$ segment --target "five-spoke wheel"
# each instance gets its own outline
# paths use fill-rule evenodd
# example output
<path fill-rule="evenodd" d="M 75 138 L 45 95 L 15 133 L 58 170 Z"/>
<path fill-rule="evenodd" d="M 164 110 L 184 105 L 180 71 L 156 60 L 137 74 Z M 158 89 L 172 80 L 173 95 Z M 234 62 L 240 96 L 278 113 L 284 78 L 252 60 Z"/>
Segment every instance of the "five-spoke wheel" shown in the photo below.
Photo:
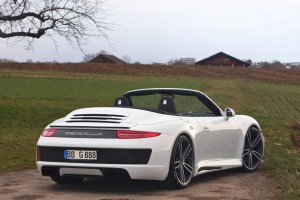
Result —
<path fill-rule="evenodd" d="M 170 163 L 169 174 L 166 180 L 168 184 L 174 187 L 174 186 L 178 188 L 184 188 L 190 183 L 193 176 L 194 166 L 194 157 L 193 146 L 191 142 L 186 136 L 182 135 L 176 139 L 173 148 Z"/>
<path fill-rule="evenodd" d="M 261 135 L 258 129 L 251 127 L 248 131 L 245 138 L 245 142 L 242 156 L 243 164 L 243 169 L 246 171 L 253 171 L 258 167 L 261 162 L 263 155 L 263 143 Z"/>

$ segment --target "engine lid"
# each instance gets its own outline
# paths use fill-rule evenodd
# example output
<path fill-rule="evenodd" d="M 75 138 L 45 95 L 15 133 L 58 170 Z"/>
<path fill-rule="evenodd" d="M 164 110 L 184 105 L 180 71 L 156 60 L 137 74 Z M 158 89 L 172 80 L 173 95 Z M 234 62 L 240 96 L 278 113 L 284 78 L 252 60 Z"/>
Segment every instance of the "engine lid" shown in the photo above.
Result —
<path fill-rule="evenodd" d="M 77 127 L 95 127 L 118 128 L 123 128 L 125 129 L 130 128 L 136 125 L 147 124 L 152 124 L 175 120 L 178 119 L 178 116 L 175 116 L 157 113 L 145 110 L 131 108 L 115 107 L 97 107 L 93 108 L 85 108 L 76 110 L 67 115 L 66 117 L 51 124 L 51 127 L 59 127 L 63 126 L 63 127 L 67 126 L 68 127 L 72 126 Z"/>

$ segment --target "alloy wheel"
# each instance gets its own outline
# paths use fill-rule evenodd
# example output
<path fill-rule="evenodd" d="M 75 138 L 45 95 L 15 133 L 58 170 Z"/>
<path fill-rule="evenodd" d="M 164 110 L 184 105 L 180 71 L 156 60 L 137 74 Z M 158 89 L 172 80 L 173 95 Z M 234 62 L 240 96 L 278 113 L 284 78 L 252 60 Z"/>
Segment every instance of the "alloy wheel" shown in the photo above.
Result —
<path fill-rule="evenodd" d="M 182 137 L 178 141 L 176 145 L 174 161 L 174 175 L 178 182 L 183 186 L 188 184 L 191 180 L 193 173 L 193 159 L 194 161 L 193 154 L 193 148 L 191 142 L 186 137 Z"/>
<path fill-rule="evenodd" d="M 252 171 L 256 169 L 259 165 L 261 162 L 263 154 L 263 143 L 262 138 L 259 131 L 258 130 L 254 128 L 250 128 L 247 133 L 245 138 L 245 142 L 242 157 L 243 163 L 243 167 L 248 171 Z"/>

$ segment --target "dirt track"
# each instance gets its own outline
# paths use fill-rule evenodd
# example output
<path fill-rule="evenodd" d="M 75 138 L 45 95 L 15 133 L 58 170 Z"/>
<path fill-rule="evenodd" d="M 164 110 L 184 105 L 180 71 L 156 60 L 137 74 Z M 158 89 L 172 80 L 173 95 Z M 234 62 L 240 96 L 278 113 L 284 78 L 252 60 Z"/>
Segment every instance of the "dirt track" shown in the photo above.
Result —
<path fill-rule="evenodd" d="M 82 183 L 77 185 L 59 185 L 54 183 L 47 177 L 42 176 L 35 170 L 24 170 L 26 171 L 15 172 L 0 176 L 0 199 L 26 200 L 45 199 L 86 199 L 109 200 L 136 200 L 141 199 L 146 200 L 157 199 L 161 200 L 165 199 L 180 200 L 205 200 L 228 199 L 241 199 L 245 200 L 252 199 L 272 199 L 269 180 L 260 170 L 253 173 L 242 173 L 232 170 L 207 174 L 199 176 L 194 179 L 189 187 L 183 190 L 176 190 L 164 189 L 155 182 L 149 181 L 110 181 L 87 179 Z"/>

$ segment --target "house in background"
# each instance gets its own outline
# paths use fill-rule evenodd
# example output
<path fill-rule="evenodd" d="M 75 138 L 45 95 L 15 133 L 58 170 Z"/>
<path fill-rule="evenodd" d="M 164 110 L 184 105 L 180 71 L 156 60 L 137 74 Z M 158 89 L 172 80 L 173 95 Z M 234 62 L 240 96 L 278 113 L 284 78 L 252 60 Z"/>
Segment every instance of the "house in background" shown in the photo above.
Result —
<path fill-rule="evenodd" d="M 100 63 L 115 64 L 127 64 L 127 63 L 113 55 L 99 54 L 101 55 L 99 55 L 87 62 L 88 63 Z"/>
<path fill-rule="evenodd" d="M 300 62 L 290 62 L 292 63 L 286 63 L 285 65 L 287 70 L 288 69 L 300 69 Z"/>
<path fill-rule="evenodd" d="M 221 52 L 218 53 L 213 55 L 209 57 L 199 61 L 195 63 L 196 65 L 203 66 L 222 66 L 239 67 L 246 67 L 250 66 L 250 64 L 244 61 L 238 59 L 225 53 Z"/>

